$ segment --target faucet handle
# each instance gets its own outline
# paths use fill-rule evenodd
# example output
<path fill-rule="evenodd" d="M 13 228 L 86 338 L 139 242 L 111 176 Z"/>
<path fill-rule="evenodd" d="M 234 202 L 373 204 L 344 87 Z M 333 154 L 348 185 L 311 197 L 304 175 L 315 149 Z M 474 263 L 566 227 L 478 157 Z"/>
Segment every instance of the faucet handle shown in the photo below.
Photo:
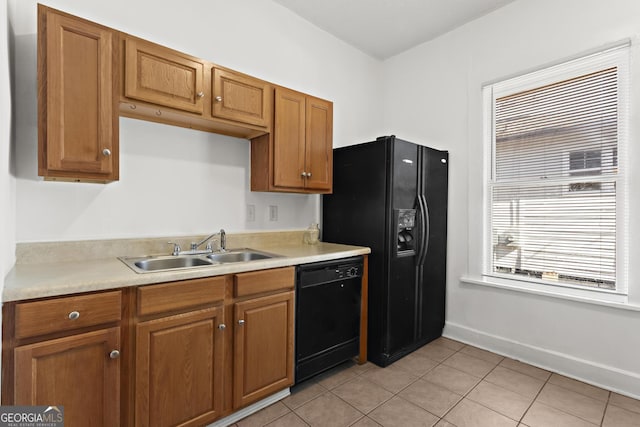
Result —
<path fill-rule="evenodd" d="M 220 247 L 220 252 L 226 252 L 226 233 L 224 229 L 220 229 L 220 233 L 219 231 L 220 237 L 219 245 Z"/>
<path fill-rule="evenodd" d="M 171 244 L 174 245 L 172 255 L 175 256 L 179 255 L 181 251 L 181 249 L 180 245 L 174 242 L 167 242 L 167 244 Z"/>

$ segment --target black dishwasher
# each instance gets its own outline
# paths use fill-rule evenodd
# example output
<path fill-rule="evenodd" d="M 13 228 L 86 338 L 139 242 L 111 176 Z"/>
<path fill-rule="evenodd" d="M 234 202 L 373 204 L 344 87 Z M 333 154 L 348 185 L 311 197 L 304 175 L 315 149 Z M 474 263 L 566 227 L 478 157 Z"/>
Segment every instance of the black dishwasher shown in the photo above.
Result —
<path fill-rule="evenodd" d="M 297 269 L 296 286 L 296 333 L 295 382 L 298 383 L 358 355 L 359 349 L 361 283 L 363 266 L 363 256 L 300 265 Z"/>

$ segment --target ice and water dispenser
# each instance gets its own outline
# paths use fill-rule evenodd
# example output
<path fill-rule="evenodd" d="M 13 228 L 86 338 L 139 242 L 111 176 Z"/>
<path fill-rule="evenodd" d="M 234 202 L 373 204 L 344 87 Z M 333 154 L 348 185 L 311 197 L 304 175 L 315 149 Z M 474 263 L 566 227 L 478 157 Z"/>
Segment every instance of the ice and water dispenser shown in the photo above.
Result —
<path fill-rule="evenodd" d="M 410 255 L 415 253 L 416 211 L 415 209 L 396 209 L 396 221 L 397 229 L 396 227 L 397 239 L 397 255 Z"/>

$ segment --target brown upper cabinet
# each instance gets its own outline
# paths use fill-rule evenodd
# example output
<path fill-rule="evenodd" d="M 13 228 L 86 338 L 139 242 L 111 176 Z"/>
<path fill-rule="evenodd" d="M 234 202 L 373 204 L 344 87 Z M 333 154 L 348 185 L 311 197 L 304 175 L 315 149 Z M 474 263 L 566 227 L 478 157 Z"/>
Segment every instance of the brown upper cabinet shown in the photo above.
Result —
<path fill-rule="evenodd" d="M 252 171 L 251 190 L 256 191 L 268 191 L 314 193 L 332 193 L 332 143 L 333 103 L 285 88 L 277 87 L 275 91 L 275 116 L 273 133 L 252 140 Z"/>
<path fill-rule="evenodd" d="M 118 112 L 118 89 L 119 79 L 117 62 L 118 52 L 118 33 L 110 29 L 38 4 L 38 110 L 39 132 L 38 141 L 39 147 L 38 174 L 48 179 L 99 181 L 104 182 L 117 180 L 119 175 Z"/>
<path fill-rule="evenodd" d="M 273 98 L 273 87 L 268 83 L 255 78 L 228 70 L 214 67 L 212 71 L 213 79 L 212 114 L 217 117 L 258 126 L 266 127 L 270 124 Z"/>
<path fill-rule="evenodd" d="M 126 97 L 180 110 L 202 114 L 205 99 L 204 74 L 206 66 L 202 61 L 161 46 L 132 37 L 126 36 L 124 40 L 125 50 L 124 93 Z"/>
<path fill-rule="evenodd" d="M 331 102 L 290 90 L 171 49 L 38 4 L 38 114 L 39 128 L 38 173 L 46 179 L 103 182 L 119 180 L 119 116 L 141 119 L 252 140 L 251 169 L 251 190 L 256 191 L 311 193 L 332 193 L 332 128 L 333 106 Z"/>

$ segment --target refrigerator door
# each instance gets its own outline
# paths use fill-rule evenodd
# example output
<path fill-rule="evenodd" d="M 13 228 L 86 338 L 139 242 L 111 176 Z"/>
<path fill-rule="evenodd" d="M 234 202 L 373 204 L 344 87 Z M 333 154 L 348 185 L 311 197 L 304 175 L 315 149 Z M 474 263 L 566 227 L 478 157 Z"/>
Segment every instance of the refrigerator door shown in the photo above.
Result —
<path fill-rule="evenodd" d="M 389 229 L 389 245 L 386 249 L 389 268 L 389 279 L 387 289 L 387 297 L 388 303 L 386 345 L 384 353 L 390 359 L 395 360 L 396 354 L 399 358 L 415 342 L 416 336 L 417 317 L 416 258 L 416 252 L 412 250 L 402 250 L 401 239 L 406 240 L 409 235 L 406 229 L 399 226 L 398 221 L 401 212 L 406 214 L 416 209 L 417 194 L 419 172 L 418 167 L 418 146 L 402 140 L 392 138 L 389 145 L 391 163 L 390 178 L 390 197 L 388 206 L 391 222 Z"/>
<path fill-rule="evenodd" d="M 446 259 L 448 182 L 448 152 L 431 149 L 427 147 L 421 147 L 422 175 L 420 179 L 421 194 L 426 213 L 428 224 L 425 238 L 426 244 L 421 253 L 422 256 L 418 266 L 418 301 L 419 305 L 418 332 L 419 341 L 427 342 L 440 336 L 445 322 Z"/>

